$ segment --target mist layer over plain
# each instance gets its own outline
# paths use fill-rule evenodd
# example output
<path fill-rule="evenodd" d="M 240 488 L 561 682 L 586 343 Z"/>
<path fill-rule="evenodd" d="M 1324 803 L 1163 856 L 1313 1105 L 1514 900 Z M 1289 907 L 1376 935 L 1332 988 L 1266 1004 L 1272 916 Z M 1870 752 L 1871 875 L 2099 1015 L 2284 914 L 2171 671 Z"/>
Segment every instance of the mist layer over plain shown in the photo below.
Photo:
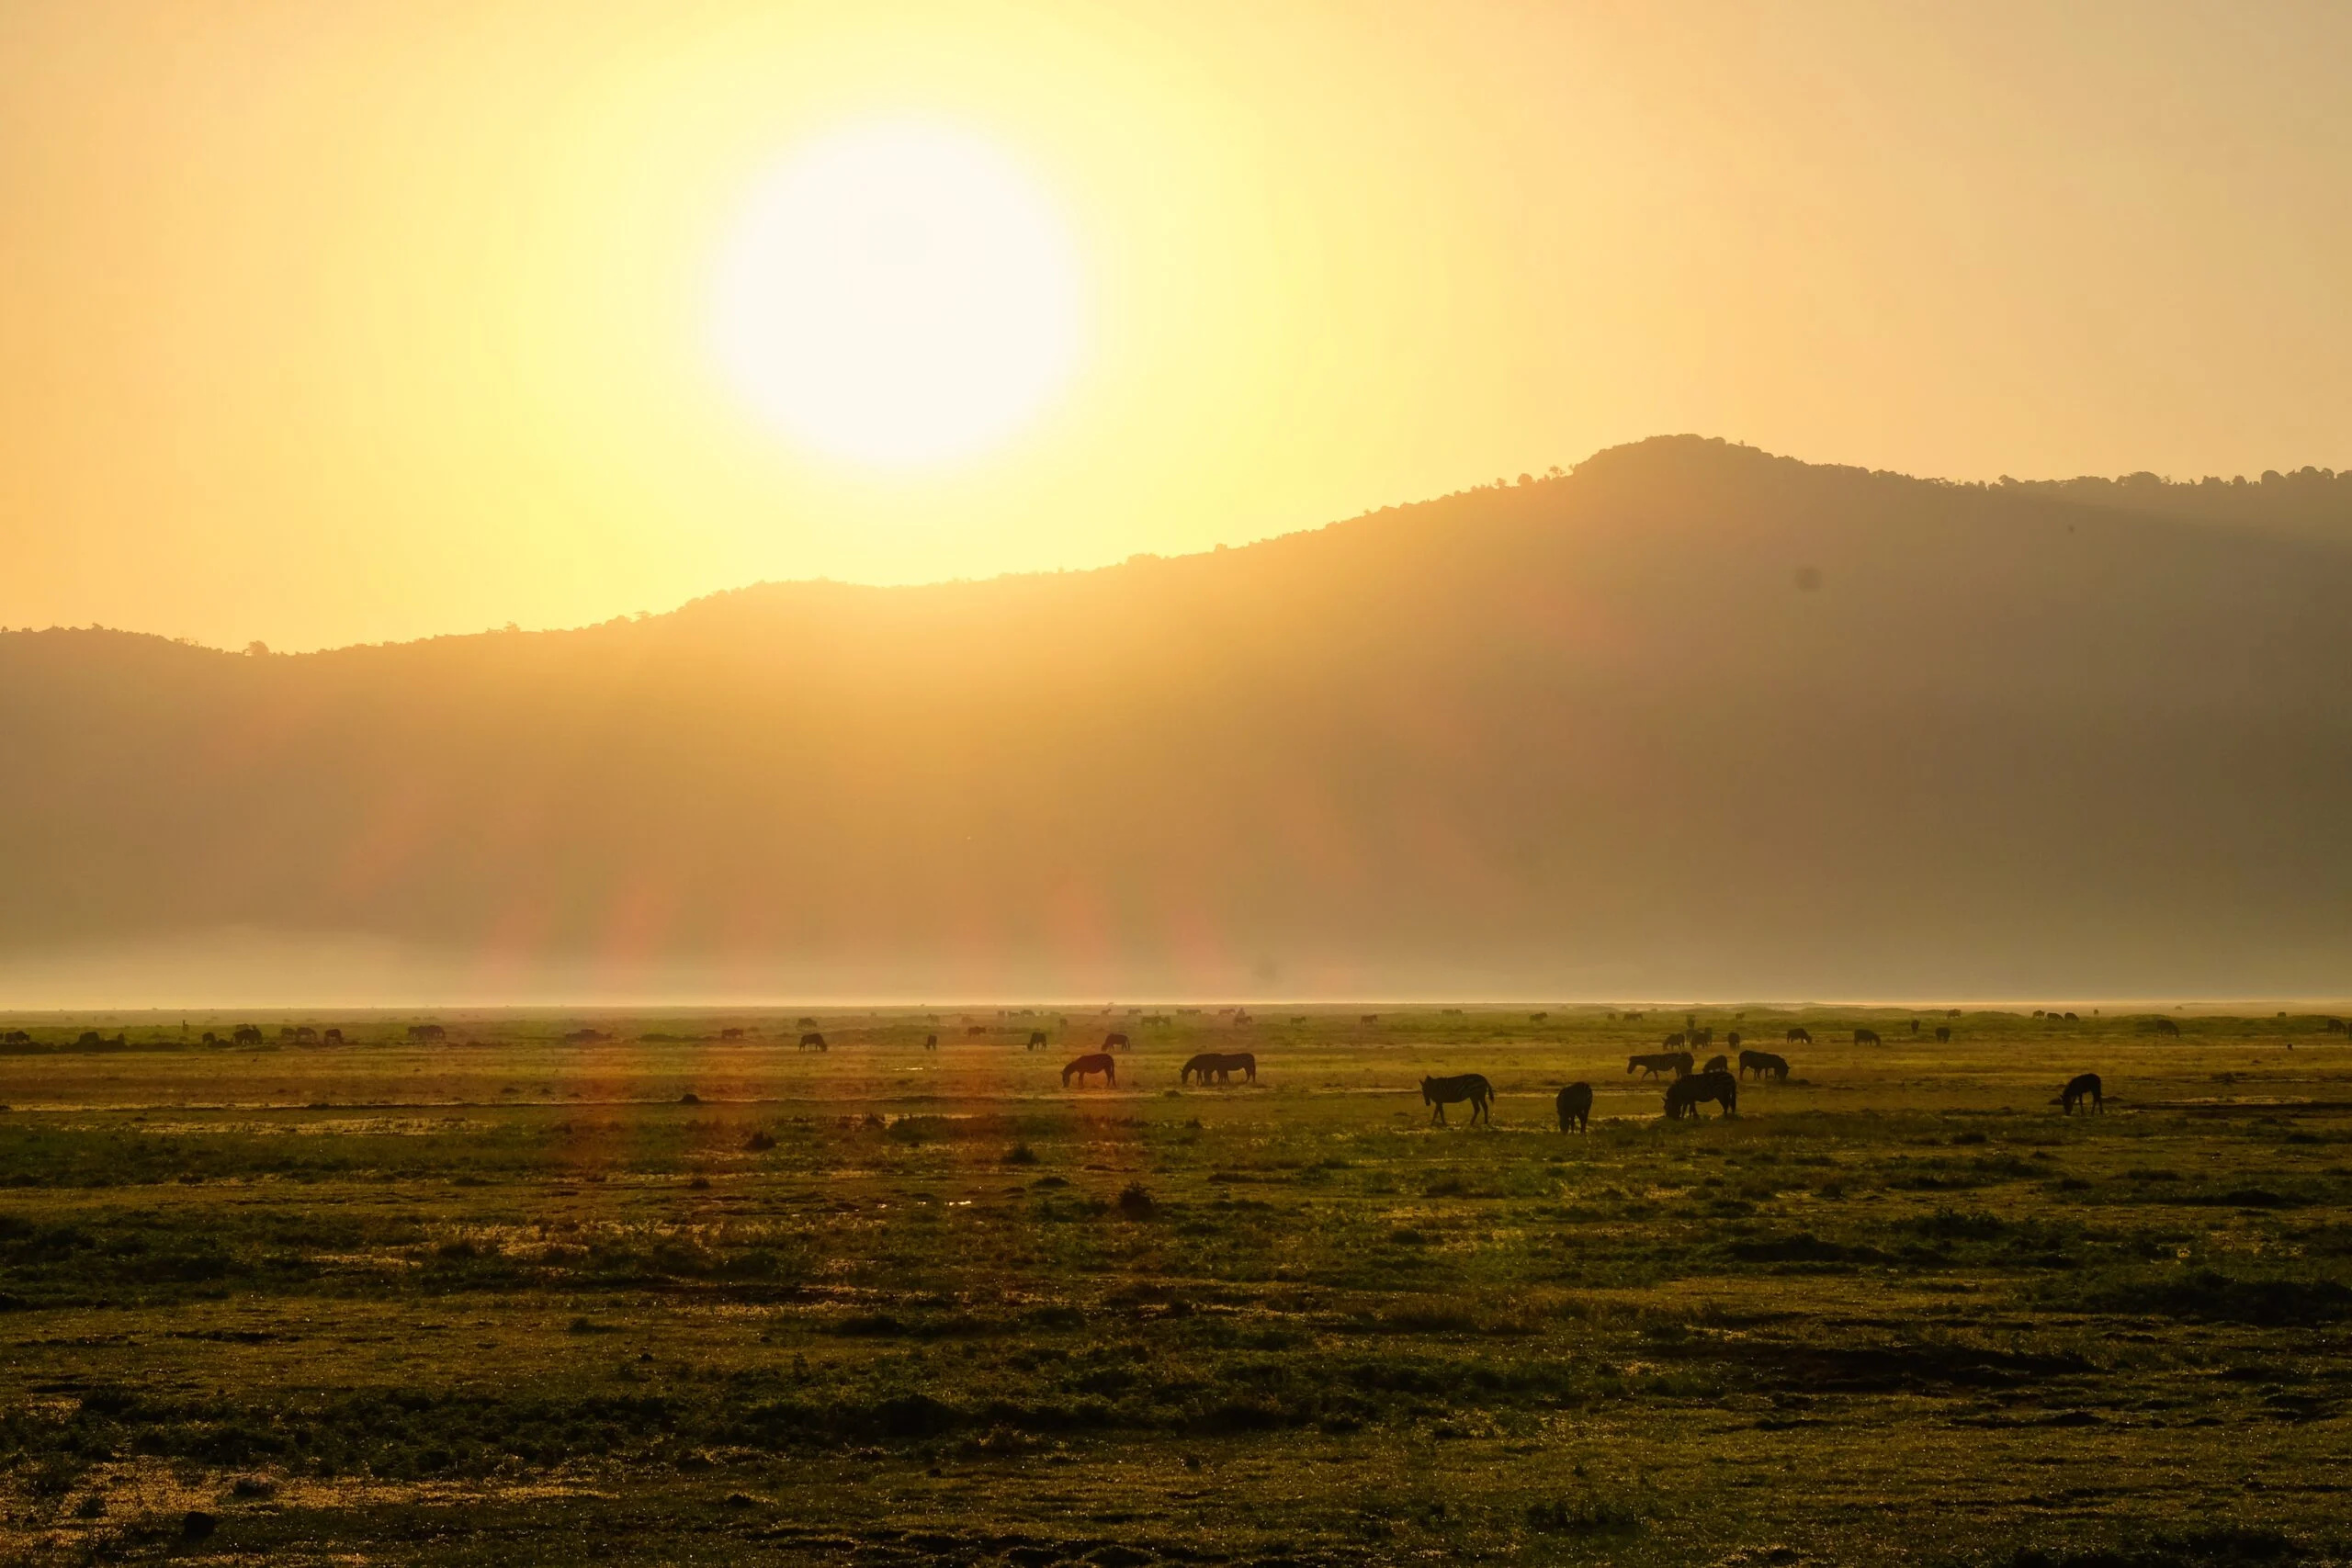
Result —
<path fill-rule="evenodd" d="M 2284 997 L 2352 993 L 2352 479 L 2309 471 L 2253 485 L 1945 485 L 1679 436 L 1604 452 L 1567 477 L 1461 494 L 1250 547 L 1090 571 L 923 587 L 761 585 L 640 621 L 256 657 L 96 629 L 0 635 L 0 1002 L 14 1005 L 1032 997 Z"/>

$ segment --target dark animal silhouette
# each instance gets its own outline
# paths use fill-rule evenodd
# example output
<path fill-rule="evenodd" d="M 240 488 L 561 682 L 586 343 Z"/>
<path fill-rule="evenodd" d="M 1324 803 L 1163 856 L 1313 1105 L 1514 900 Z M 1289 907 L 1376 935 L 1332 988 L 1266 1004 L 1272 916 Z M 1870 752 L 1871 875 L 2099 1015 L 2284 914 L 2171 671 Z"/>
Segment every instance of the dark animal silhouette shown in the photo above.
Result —
<path fill-rule="evenodd" d="M 1044 1032 L 1032 1031 L 1024 1048 L 1030 1050 L 1038 1050 L 1046 1048 L 1048 1043 L 1047 1037 Z"/>
<path fill-rule="evenodd" d="M 1538 1011 L 1529 1015 L 1531 1022 L 1539 1023 L 1545 1021 L 1548 1017 L 1548 1011 Z"/>
<path fill-rule="evenodd" d="M 2087 1099 L 2090 1109 L 2103 1113 L 2103 1087 L 2099 1076 L 2095 1073 L 2084 1073 L 2069 1081 L 2054 1103 L 2061 1104 L 2066 1114 L 2072 1115 L 2079 1104 Z"/>
<path fill-rule="evenodd" d="M 2181 1032 L 2178 1026 L 2173 1020 L 2164 1017 L 2159 1017 L 2152 1021 L 2151 1030 L 2158 1035 L 2178 1037 Z M 2337 1028 L 2341 1029 L 2341 1024 L 2337 1023 Z"/>
<path fill-rule="evenodd" d="M 740 1041 L 745 1037 L 745 1030 L 740 1026 L 727 1026 L 720 1031 L 721 1041 Z"/>
<path fill-rule="evenodd" d="M 1363 1025 L 1370 1025 L 1376 1024 L 1379 1014 L 1365 1014 L 1360 1016 L 1360 1023 Z"/>
<path fill-rule="evenodd" d="M 1694 1049 L 1711 1045 L 1713 1039 L 1713 1031 L 1710 1028 L 1690 1031 L 1688 1043 Z"/>
<path fill-rule="evenodd" d="M 1682 1049 L 1689 1042 L 1685 1033 L 1679 1032 L 1668 1035 L 1661 1043 L 1663 1049 L 1669 1051 Z"/>
<path fill-rule="evenodd" d="M 1668 1087 L 1665 1096 L 1665 1113 L 1668 1119 L 1698 1118 L 1700 1103 L 1713 1100 L 1721 1104 L 1724 1115 L 1736 1114 L 1738 1091 L 1737 1079 L 1727 1072 L 1710 1072 L 1681 1078 Z"/>
<path fill-rule="evenodd" d="M 322 1044 L 341 1044 L 345 1042 L 342 1031 L 337 1027 L 330 1027 L 324 1031 L 321 1040 Z"/>
<path fill-rule="evenodd" d="M 1062 1083 L 1068 1089 L 1074 1075 L 1082 1088 L 1089 1074 L 1101 1073 L 1105 1078 L 1105 1087 L 1115 1088 L 1115 1059 L 1106 1053 L 1094 1053 L 1076 1058 L 1062 1069 Z"/>
<path fill-rule="evenodd" d="M 986 1025 L 973 1024 L 967 1027 L 967 1037 L 984 1035 L 987 1032 Z"/>
<path fill-rule="evenodd" d="M 1738 1058 L 1738 1074 L 1743 1077 L 1751 1070 L 1760 1078 L 1770 1075 L 1785 1083 L 1787 1079 L 1790 1066 L 1782 1055 L 1752 1050 L 1742 1050 Z"/>
<path fill-rule="evenodd" d="M 1474 1125 L 1483 1118 L 1491 1126 L 1490 1104 L 1493 1094 L 1490 1083 L 1483 1075 L 1473 1073 L 1441 1078 L 1426 1077 L 1420 1082 L 1424 1102 L 1432 1108 L 1432 1122 L 1442 1125 L 1448 1122 L 1444 1109 L 1445 1105 L 1468 1101 L 1472 1107 L 1470 1121 Z"/>
<path fill-rule="evenodd" d="M 925 1034 L 923 1048 L 928 1051 L 934 1051 L 938 1049 L 939 1036 L 934 1032 Z"/>
<path fill-rule="evenodd" d="M 1726 1055 L 1719 1054 L 1709 1058 L 1702 1069 L 1702 1072 L 1718 1072 L 1727 1070 L 1729 1064 Z"/>
<path fill-rule="evenodd" d="M 1629 1076 L 1638 1070 L 1649 1077 L 1656 1077 L 1664 1072 L 1672 1071 L 1678 1077 L 1687 1076 L 1691 1072 L 1693 1058 L 1688 1050 L 1642 1055 L 1629 1056 L 1627 1072 Z"/>
<path fill-rule="evenodd" d="M 813 1049 L 821 1052 L 829 1051 L 829 1047 L 825 1038 L 821 1032 L 810 1032 L 802 1033 L 798 1042 L 798 1049 L 805 1050 Z"/>
<path fill-rule="evenodd" d="M 1909 1021 L 1909 1032 L 1916 1035 L 1920 1030 L 1920 1021 L 1915 1018 Z"/>
<path fill-rule="evenodd" d="M 1180 1085 L 1196 1076 L 1199 1082 L 1205 1085 L 1213 1073 L 1220 1084 L 1229 1083 L 1232 1072 L 1243 1073 L 1246 1081 L 1255 1083 L 1255 1055 L 1249 1053 L 1201 1053 L 1189 1059 L 1180 1071 Z"/>
<path fill-rule="evenodd" d="M 1882 1043 L 1881 1038 L 1875 1031 L 1864 1028 L 1858 1028 L 1853 1032 L 1853 1043 L 1858 1044 L 1878 1045 Z"/>
<path fill-rule="evenodd" d="M 446 1039 L 446 1028 L 436 1023 L 429 1023 L 408 1026 L 407 1036 L 411 1041 L 423 1042 L 438 1042 Z"/>
<path fill-rule="evenodd" d="M 245 1024 L 238 1027 L 232 1034 L 233 1043 L 260 1045 L 264 1040 L 263 1032 L 256 1025 Z M 409 1032 L 413 1039 L 421 1038 L 413 1028 Z"/>
<path fill-rule="evenodd" d="M 2335 1018 L 2328 1018 L 2324 1021 L 2323 1032 L 2328 1033 L 2347 1033 L 2347 1026 L 2345 1020 Z M 2177 1033 L 2177 1025 L 2173 1032 Z"/>
<path fill-rule="evenodd" d="M 1940 1043 L 1948 1043 L 1951 1038 L 1951 1031 L 1949 1026 L 1939 1026 L 1935 1032 L 1935 1038 Z"/>
<path fill-rule="evenodd" d="M 1810 1045 L 1813 1042 L 1812 1037 L 1807 1030 L 1802 1027 L 1796 1027 L 1787 1030 L 1784 1038 L 1784 1043 L 1794 1044 L 1801 1043 Z"/>
<path fill-rule="evenodd" d="M 1124 1032 L 1107 1032 L 1102 1047 L 1103 1052 L 1114 1050 L 1127 1049 L 1130 1043 L 1128 1036 Z"/>
<path fill-rule="evenodd" d="M 1560 1128 L 1563 1133 L 1570 1130 L 1571 1122 L 1578 1133 L 1589 1132 L 1589 1121 L 1593 1100 L 1593 1090 L 1589 1083 L 1579 1082 L 1564 1087 L 1557 1094 L 1556 1107 Z"/>
<path fill-rule="evenodd" d="M 1742 1045 L 1742 1034 L 1736 1031 L 1727 1032 L 1725 1043 L 1727 1051 L 1736 1051 Z"/>

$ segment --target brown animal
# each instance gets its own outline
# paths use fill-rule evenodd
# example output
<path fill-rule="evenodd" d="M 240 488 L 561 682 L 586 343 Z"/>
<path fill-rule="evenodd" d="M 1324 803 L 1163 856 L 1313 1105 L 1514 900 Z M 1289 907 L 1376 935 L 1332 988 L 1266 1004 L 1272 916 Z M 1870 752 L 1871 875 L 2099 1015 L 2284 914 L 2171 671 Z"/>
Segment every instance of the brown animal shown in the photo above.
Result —
<path fill-rule="evenodd" d="M 324 1031 L 322 1039 L 322 1043 L 338 1045 L 344 1043 L 344 1036 L 339 1027 L 330 1027 Z"/>
<path fill-rule="evenodd" d="M 1866 1028 L 1858 1028 L 1853 1032 L 1853 1043 L 1860 1044 L 1878 1045 L 1882 1043 L 1881 1038 L 1876 1032 Z"/>
<path fill-rule="evenodd" d="M 1106 1034 L 1102 1048 L 1104 1052 L 1127 1049 L 1130 1043 L 1128 1036 L 1124 1032 L 1114 1032 Z"/>
<path fill-rule="evenodd" d="M 1951 1038 L 1951 1031 L 1949 1026 L 1939 1026 L 1935 1032 L 1935 1038 L 1940 1043 L 1948 1043 Z"/>
<path fill-rule="evenodd" d="M 822 1033 L 811 1031 L 801 1034 L 798 1043 L 798 1048 L 804 1051 L 812 1049 L 821 1052 L 826 1052 L 830 1049 Z"/>
<path fill-rule="evenodd" d="M 1669 1051 L 1681 1049 L 1690 1043 L 1684 1032 L 1679 1032 L 1668 1035 L 1661 1043 L 1664 1049 Z"/>
<path fill-rule="evenodd" d="M 1116 1076 L 1115 1059 L 1106 1053 L 1094 1053 L 1079 1057 L 1066 1066 L 1061 1074 L 1064 1089 L 1069 1088 L 1073 1075 L 1079 1079 L 1080 1087 L 1084 1087 L 1086 1077 L 1095 1073 L 1102 1074 L 1106 1087 L 1115 1088 Z"/>
<path fill-rule="evenodd" d="M 967 1027 L 967 1037 L 984 1035 L 987 1032 L 986 1025 L 973 1024 Z"/>
<path fill-rule="evenodd" d="M 2103 1090 L 2100 1077 L 2095 1073 L 2085 1073 L 2069 1081 L 2054 1103 L 2061 1103 L 2066 1114 L 2072 1115 L 2079 1104 L 2087 1099 L 2091 1109 L 2103 1113 Z"/>
<path fill-rule="evenodd" d="M 926 1033 L 922 1047 L 928 1051 L 934 1051 L 938 1050 L 939 1038 L 936 1032 Z"/>
<path fill-rule="evenodd" d="M 1705 1073 L 1721 1072 L 1728 1069 L 1729 1064 L 1726 1055 L 1719 1054 L 1709 1058 L 1701 1071 Z M 1736 1036 L 1732 1038 L 1736 1042 Z"/>
<path fill-rule="evenodd" d="M 438 1042 L 446 1039 L 446 1028 L 436 1023 L 410 1025 L 406 1034 L 412 1042 Z"/>
<path fill-rule="evenodd" d="M 2151 1027 L 2153 1032 L 2159 1035 L 2172 1037 L 2178 1037 L 2181 1032 L 2177 1022 L 2166 1017 L 2157 1017 L 2152 1021 Z"/>
<path fill-rule="evenodd" d="M 1569 1130 L 1572 1122 L 1578 1133 L 1589 1132 L 1589 1121 L 1593 1100 L 1593 1091 L 1589 1083 L 1578 1082 L 1565 1087 L 1557 1093 L 1556 1105 L 1560 1129 L 1564 1133 Z"/>
<path fill-rule="evenodd" d="M 1046 1048 L 1048 1043 L 1046 1034 L 1043 1032 L 1032 1031 L 1029 1036 L 1024 1049 L 1038 1050 Z"/>
<path fill-rule="evenodd" d="M 1736 1051 L 1742 1045 L 1742 1034 L 1736 1031 L 1732 1031 L 1727 1033 L 1725 1043 L 1727 1051 Z"/>
<path fill-rule="evenodd" d="M 2331 1033 L 2348 1033 L 2346 1020 L 2335 1018 L 2324 1019 L 2323 1032 Z"/>
<path fill-rule="evenodd" d="M 1688 1050 L 1630 1055 L 1627 1071 L 1629 1076 L 1638 1070 L 1643 1071 L 1646 1077 L 1655 1077 L 1670 1070 L 1678 1078 L 1691 1074 L 1693 1056 Z"/>
<path fill-rule="evenodd" d="M 1793 1044 L 1802 1043 L 1810 1045 L 1813 1042 L 1808 1031 L 1801 1026 L 1787 1030 L 1784 1039 L 1785 1043 Z"/>
<path fill-rule="evenodd" d="M 1738 1072 L 1741 1077 L 1751 1071 L 1755 1072 L 1759 1079 L 1768 1075 L 1774 1076 L 1779 1081 L 1786 1083 L 1790 1066 L 1785 1059 L 1778 1055 L 1751 1050 L 1743 1050 L 1738 1056 Z"/>
<path fill-rule="evenodd" d="M 247 1024 L 239 1026 L 232 1033 L 232 1039 L 234 1043 L 258 1045 L 263 1043 L 264 1038 L 262 1032 L 256 1025 Z M 427 1038 L 419 1034 L 416 1029 L 412 1028 L 409 1032 L 412 1039 Z"/>
<path fill-rule="evenodd" d="M 1247 1082 L 1255 1083 L 1255 1055 L 1249 1053 L 1202 1053 L 1189 1059 L 1180 1071 L 1180 1084 L 1189 1081 L 1196 1076 L 1199 1082 L 1204 1086 L 1213 1073 L 1220 1085 L 1229 1083 L 1231 1073 L 1241 1072 Z"/>
<path fill-rule="evenodd" d="M 1686 1116 L 1698 1120 L 1700 1104 L 1709 1101 L 1719 1102 L 1725 1116 L 1736 1114 L 1738 1091 L 1737 1079 L 1726 1072 L 1710 1072 L 1680 1078 L 1668 1087 L 1665 1096 L 1665 1114 L 1669 1121 Z"/>

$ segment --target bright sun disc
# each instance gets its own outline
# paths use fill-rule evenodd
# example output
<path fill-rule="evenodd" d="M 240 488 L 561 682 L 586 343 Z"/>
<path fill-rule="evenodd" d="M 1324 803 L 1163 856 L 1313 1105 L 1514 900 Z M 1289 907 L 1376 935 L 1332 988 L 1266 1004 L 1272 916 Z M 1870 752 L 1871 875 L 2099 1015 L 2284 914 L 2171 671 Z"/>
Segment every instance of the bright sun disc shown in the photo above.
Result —
<path fill-rule="evenodd" d="M 717 351 L 729 374 L 757 409 L 797 440 L 835 456 L 879 465 L 910 465 L 969 456 L 1000 443 L 1030 419 L 1069 378 L 1080 348 L 1080 286 L 1072 243 L 1048 201 L 1012 162 L 983 142 L 943 127 L 894 123 L 843 130 L 803 149 L 757 186 L 720 265 L 713 321 Z"/>

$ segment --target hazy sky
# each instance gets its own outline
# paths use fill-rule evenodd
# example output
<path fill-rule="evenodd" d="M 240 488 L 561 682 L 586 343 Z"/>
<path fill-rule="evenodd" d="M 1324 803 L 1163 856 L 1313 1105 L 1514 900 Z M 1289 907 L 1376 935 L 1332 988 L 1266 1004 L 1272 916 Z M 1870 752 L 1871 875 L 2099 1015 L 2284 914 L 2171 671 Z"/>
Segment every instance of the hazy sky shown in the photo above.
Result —
<path fill-rule="evenodd" d="M 1256 537 L 1547 465 L 1663 430 L 1717 434 L 1804 457 L 1964 478 L 2352 464 L 2352 7 L 2320 4 L 1809 5 L 1233 3 L 775 4 L 773 0 L 0 1 L 0 626 L 90 623 L 291 647 L 598 619 L 766 577 L 910 581 L 1112 560 Z M 718 368 L 707 325 L 720 254 L 762 174 L 838 128 L 892 116 L 956 127 L 1023 169 L 1068 224 L 1084 288 L 1076 377 L 1006 446 L 942 468 L 873 468 L 800 448 L 765 423 Z"/>

